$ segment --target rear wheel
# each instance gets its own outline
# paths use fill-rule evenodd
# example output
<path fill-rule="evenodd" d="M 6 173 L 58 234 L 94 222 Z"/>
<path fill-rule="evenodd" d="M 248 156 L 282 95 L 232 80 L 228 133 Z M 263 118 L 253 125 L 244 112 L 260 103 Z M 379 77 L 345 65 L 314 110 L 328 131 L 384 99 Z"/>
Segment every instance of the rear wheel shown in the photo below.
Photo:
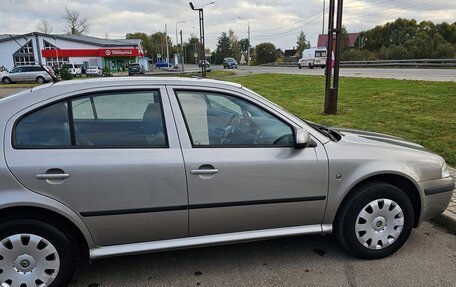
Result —
<path fill-rule="evenodd" d="M 45 81 L 44 77 L 39 76 L 36 78 L 36 82 L 40 84 L 43 84 Z"/>
<path fill-rule="evenodd" d="M 73 275 L 76 259 L 74 250 L 67 236 L 53 226 L 40 221 L 29 219 L 19 219 L 10 221 L 0 224 L 0 286 L 19 286 L 23 287 L 36 286 L 64 286 L 68 285 Z"/>
<path fill-rule="evenodd" d="M 10 78 L 6 77 L 2 78 L 3 85 L 4 84 L 11 84 L 12 82 Z"/>
<path fill-rule="evenodd" d="M 308 69 L 313 69 L 313 66 L 310 62 L 308 66 L 310 68 Z"/>
<path fill-rule="evenodd" d="M 336 235 L 343 246 L 350 252 L 359 258 L 372 259 L 382 258 L 393 254 L 405 243 L 411 232 L 414 220 L 413 207 L 409 198 L 403 191 L 392 185 L 381 182 L 376 182 L 359 187 L 356 192 L 344 205 L 340 211 L 336 223 Z"/>
<path fill-rule="evenodd" d="M 299 63 L 298 65 L 298 68 L 301 69 L 302 69 L 302 67 Z"/>

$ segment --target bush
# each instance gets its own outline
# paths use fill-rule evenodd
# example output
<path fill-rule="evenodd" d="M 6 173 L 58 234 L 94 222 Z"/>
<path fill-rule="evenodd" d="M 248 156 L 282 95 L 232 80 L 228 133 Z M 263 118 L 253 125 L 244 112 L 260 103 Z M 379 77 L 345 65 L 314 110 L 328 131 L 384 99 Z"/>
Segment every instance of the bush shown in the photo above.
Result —
<path fill-rule="evenodd" d="M 271 43 L 265 42 L 267 43 L 261 43 L 256 46 L 255 51 L 255 65 L 258 65 L 267 63 L 276 62 L 277 58 L 277 56 L 276 47 Z"/>
<path fill-rule="evenodd" d="M 60 70 L 60 76 L 62 80 L 71 80 L 73 78 L 73 74 L 71 74 L 71 73 L 68 66 L 65 65 L 64 64 Z"/>
<path fill-rule="evenodd" d="M 111 69 L 107 66 L 105 66 L 102 71 L 102 75 L 106 77 L 114 76 L 113 75 Z"/>

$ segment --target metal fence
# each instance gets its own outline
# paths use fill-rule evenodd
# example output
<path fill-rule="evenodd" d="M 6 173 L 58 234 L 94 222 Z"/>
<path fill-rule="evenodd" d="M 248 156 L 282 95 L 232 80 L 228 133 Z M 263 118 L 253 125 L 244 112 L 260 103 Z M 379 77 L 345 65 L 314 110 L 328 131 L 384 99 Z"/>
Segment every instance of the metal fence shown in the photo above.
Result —
<path fill-rule="evenodd" d="M 422 67 L 437 67 L 452 68 L 456 68 L 456 59 L 410 59 L 406 60 L 374 60 L 352 61 L 341 61 L 341 67 L 407 67 L 411 68 Z M 276 62 L 260 65 L 263 66 L 289 67 L 297 67 L 297 62 Z"/>

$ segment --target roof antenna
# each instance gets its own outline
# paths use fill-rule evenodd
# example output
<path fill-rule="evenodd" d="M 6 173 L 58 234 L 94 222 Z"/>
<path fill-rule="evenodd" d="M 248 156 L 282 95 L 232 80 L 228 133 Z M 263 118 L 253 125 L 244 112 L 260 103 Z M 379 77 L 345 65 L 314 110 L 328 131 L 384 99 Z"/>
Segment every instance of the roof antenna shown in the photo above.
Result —
<path fill-rule="evenodd" d="M 35 63 L 45 70 L 52 79 L 54 83 L 59 82 L 58 78 L 54 75 L 50 73 L 50 71 L 36 60 L 34 56 L 33 58 Z M 23 46 L 10 34 L 7 35 L 12 38 L 22 49 Z M 24 38 L 26 41 L 26 45 L 28 39 L 25 37 Z"/>

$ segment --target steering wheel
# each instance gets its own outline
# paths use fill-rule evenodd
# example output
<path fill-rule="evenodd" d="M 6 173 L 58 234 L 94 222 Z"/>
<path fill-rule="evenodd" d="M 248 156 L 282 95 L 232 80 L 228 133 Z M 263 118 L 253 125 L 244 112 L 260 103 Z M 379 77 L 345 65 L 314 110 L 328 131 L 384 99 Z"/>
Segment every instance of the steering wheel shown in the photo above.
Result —
<path fill-rule="evenodd" d="M 225 128 L 224 129 L 223 135 L 221 140 L 221 144 L 230 144 L 230 137 L 232 136 L 239 126 L 241 119 L 240 115 L 236 114 L 233 114 L 228 121 L 228 122 Z"/>
<path fill-rule="evenodd" d="M 291 136 L 290 134 L 285 134 L 279 137 L 275 140 L 274 140 L 273 144 L 275 145 L 280 143 L 282 140 L 287 139 L 288 142 L 286 143 L 282 143 L 285 144 L 289 144 L 290 142 L 290 140 L 289 140 Z"/>

